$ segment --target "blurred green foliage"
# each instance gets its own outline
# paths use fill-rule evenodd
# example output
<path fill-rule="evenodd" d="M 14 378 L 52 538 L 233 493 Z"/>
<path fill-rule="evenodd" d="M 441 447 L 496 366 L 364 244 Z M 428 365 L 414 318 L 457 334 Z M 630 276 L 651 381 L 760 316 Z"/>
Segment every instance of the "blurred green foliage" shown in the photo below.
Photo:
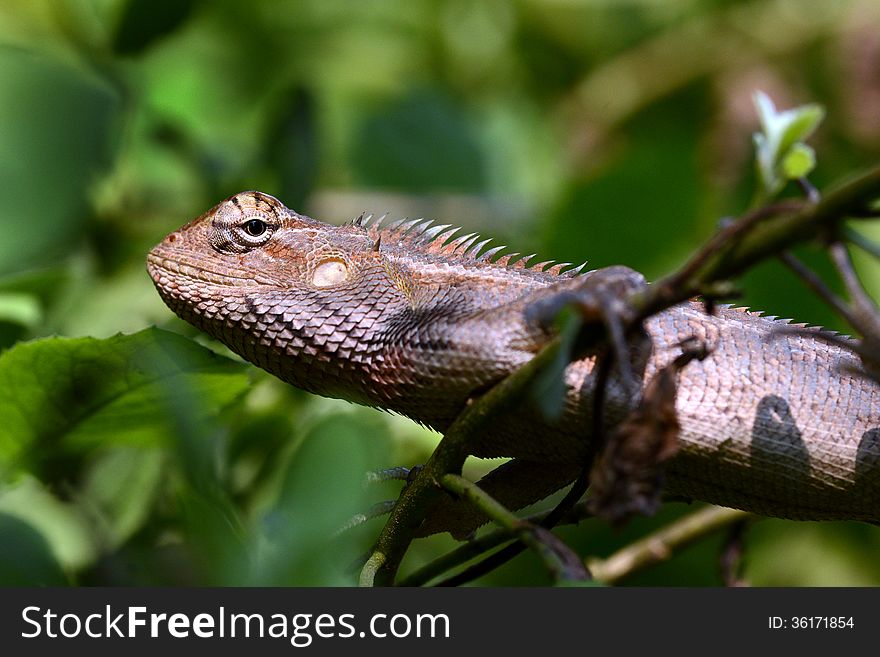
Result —
<path fill-rule="evenodd" d="M 0 351 L 0 582 L 7 584 L 351 584 L 353 564 L 379 530 L 376 521 L 336 539 L 331 535 L 348 517 L 397 491 L 361 489 L 365 469 L 423 462 L 437 438 L 401 418 L 301 393 L 229 358 L 166 310 L 144 272 L 144 253 L 165 234 L 234 192 L 256 187 L 326 221 L 343 221 L 365 210 L 416 213 L 491 235 L 515 249 L 597 266 L 624 263 L 655 277 L 669 271 L 712 232 L 720 216 L 743 212 L 755 190 L 751 133 L 758 127 L 751 93 L 764 89 L 780 109 L 815 100 L 828 110 L 825 122 L 811 141 L 819 160 L 812 178 L 820 187 L 880 156 L 880 7 L 869 0 L 668 0 L 415 0 L 394 2 L 185 0 L 8 0 L 0 5 Z M 746 538 L 746 576 L 757 585 L 880 585 L 880 531 L 864 524 L 760 521 Z M 745 304 L 835 328 L 846 328 L 779 265 L 767 263 L 744 278 Z M 631 581 L 640 584 L 716 584 L 720 537 L 699 544 Z M 637 519 L 619 533 L 595 522 L 561 531 L 583 554 L 604 555 L 688 509 L 668 504 L 656 518 Z M 536 561 L 527 554 L 483 582 L 512 585 L 547 582 Z M 448 536 L 417 542 L 405 565 L 415 567 L 450 547 Z M 820 272 L 831 273 L 822 251 L 805 247 L 800 255 Z M 859 261 L 868 288 L 880 287 L 878 267 Z M 200 341 L 206 347 L 149 326 L 155 325 Z"/>

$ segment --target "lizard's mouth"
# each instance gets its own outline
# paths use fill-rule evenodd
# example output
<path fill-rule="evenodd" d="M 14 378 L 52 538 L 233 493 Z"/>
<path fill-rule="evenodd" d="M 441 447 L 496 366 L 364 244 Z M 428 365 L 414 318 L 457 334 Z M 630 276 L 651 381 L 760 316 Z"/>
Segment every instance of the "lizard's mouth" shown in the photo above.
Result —
<path fill-rule="evenodd" d="M 230 287 L 238 287 L 260 285 L 281 286 L 278 281 L 259 272 L 228 266 L 221 272 L 202 259 L 194 258 L 189 254 L 166 250 L 159 246 L 148 253 L 147 260 L 147 270 L 154 283 L 161 289 L 177 287 L 184 281 Z"/>

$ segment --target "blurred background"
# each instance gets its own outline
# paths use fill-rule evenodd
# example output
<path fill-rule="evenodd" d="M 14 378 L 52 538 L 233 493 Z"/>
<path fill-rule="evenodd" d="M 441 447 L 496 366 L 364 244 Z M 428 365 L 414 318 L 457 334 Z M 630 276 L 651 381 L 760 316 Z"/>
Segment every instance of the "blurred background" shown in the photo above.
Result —
<path fill-rule="evenodd" d="M 0 395 L 8 401 L 0 418 L 0 582 L 7 584 L 351 584 L 354 564 L 380 530 L 377 520 L 340 538 L 328 538 L 350 515 L 396 493 L 396 488 L 362 489 L 365 469 L 424 462 L 438 437 L 400 418 L 301 393 L 250 367 L 214 360 L 190 388 L 161 393 L 162 381 L 132 392 L 131 353 L 152 353 L 138 342 L 88 342 L 159 325 L 222 352 L 166 310 L 144 271 L 145 252 L 167 233 L 237 191 L 259 188 L 298 210 L 336 224 L 366 211 L 427 217 L 480 232 L 515 250 L 596 267 L 624 263 L 654 279 L 676 267 L 727 216 L 744 212 L 754 192 L 751 133 L 757 128 L 751 93 L 762 88 L 781 107 L 817 101 L 828 115 L 813 140 L 819 164 L 811 180 L 820 187 L 878 160 L 880 153 L 880 4 L 874 0 L 517 0 L 302 1 L 256 0 L 2 0 L 0 11 L 0 344 Z M 880 529 L 854 523 L 800 523 L 763 519 L 745 537 L 745 577 L 755 585 L 880 585 Z M 846 327 L 778 264 L 768 262 L 744 278 L 744 305 L 845 331 Z M 628 584 L 718 585 L 719 537 L 694 546 Z M 654 518 L 638 519 L 619 532 L 592 521 L 560 533 L 582 554 L 602 556 L 689 510 L 670 503 Z M 516 585 L 548 583 L 537 562 L 526 554 L 481 583 Z M 106 385 L 126 379 L 126 405 L 140 404 L 137 416 L 106 414 Z M 405 565 L 409 570 L 453 547 L 447 536 L 417 542 Z M 798 255 L 833 281 L 823 251 L 805 247 Z M 19 431 L 12 415 L 27 407 L 48 425 Z M 862 258 L 858 264 L 869 290 L 879 290 L 880 271 Z M 68 342 L 23 344 L 46 335 L 79 338 Z M 198 422 L 184 403 L 188 390 L 193 405 L 208 405 Z M 76 375 L 83 357 L 93 365 L 91 378 Z"/>

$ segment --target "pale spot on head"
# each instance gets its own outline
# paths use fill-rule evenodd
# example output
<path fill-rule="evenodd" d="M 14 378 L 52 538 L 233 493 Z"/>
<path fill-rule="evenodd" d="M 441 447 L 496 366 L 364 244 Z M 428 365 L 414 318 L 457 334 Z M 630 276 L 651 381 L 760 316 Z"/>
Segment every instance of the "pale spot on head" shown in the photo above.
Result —
<path fill-rule="evenodd" d="M 336 259 L 330 259 L 324 261 L 317 265 L 312 275 L 312 284 L 317 287 L 325 287 L 335 285 L 345 281 L 348 277 L 348 267 L 344 261 Z"/>

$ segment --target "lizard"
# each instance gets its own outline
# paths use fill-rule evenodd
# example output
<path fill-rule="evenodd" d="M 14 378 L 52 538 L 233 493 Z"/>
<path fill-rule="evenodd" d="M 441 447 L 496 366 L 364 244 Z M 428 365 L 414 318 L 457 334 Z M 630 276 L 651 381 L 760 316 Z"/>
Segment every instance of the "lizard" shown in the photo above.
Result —
<path fill-rule="evenodd" d="M 529 266 L 529 257 L 507 254 L 473 234 L 455 237 L 458 229 L 421 220 L 384 221 L 362 216 L 344 225 L 331 225 L 295 212 L 268 194 L 251 191 L 234 195 L 166 237 L 147 256 L 147 270 L 166 305 L 180 317 L 228 346 L 233 352 L 284 381 L 310 392 L 396 412 L 443 433 L 471 400 L 527 363 L 555 334 L 541 310 L 610 278 L 646 286 L 640 274 L 621 266 L 590 271 L 551 262 Z M 689 300 L 649 317 L 643 324 L 651 346 L 638 374 L 646 382 L 682 354 L 682 340 L 692 336 L 712 346 L 706 358 L 689 363 L 679 374 L 675 409 L 679 421 L 678 450 L 665 466 L 665 490 L 670 496 L 747 510 L 765 516 L 807 520 L 846 519 L 880 523 L 880 385 L 860 372 L 858 358 L 838 340 L 822 340 L 821 329 L 800 325 L 797 331 L 778 331 L 789 324 L 745 309 L 719 305 L 710 315 L 699 301 Z M 503 503 L 516 509 L 550 494 L 577 478 L 589 449 L 597 354 L 587 352 L 565 367 L 563 408 L 558 419 L 548 420 L 533 399 L 527 399 L 475 437 L 469 451 L 477 457 L 512 459 L 480 480 Z M 609 385 L 604 410 L 611 422 L 621 420 L 634 403 L 617 375 Z M 427 521 L 433 532 L 445 528 Z"/>

